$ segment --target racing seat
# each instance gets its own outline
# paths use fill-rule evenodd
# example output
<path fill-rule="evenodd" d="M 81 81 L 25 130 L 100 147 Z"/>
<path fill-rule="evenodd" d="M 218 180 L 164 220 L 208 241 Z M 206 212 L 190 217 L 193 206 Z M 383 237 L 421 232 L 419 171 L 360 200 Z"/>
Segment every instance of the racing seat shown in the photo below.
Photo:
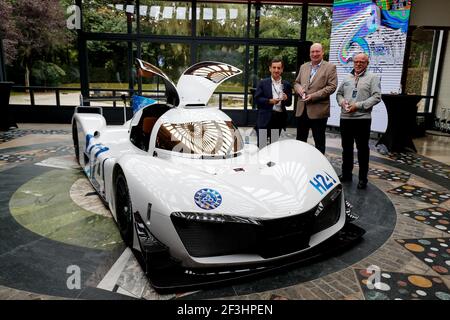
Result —
<path fill-rule="evenodd" d="M 142 142 L 143 150 L 147 151 L 148 149 L 150 137 L 152 130 L 155 124 L 158 119 L 157 117 L 145 117 L 143 120 L 142 127 L 142 131 L 143 137 Z"/>

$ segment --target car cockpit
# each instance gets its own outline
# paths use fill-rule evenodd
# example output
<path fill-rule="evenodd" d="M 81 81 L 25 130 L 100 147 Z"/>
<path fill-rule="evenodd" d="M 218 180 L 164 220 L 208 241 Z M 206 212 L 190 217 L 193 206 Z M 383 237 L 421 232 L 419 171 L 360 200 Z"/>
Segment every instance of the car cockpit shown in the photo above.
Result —
<path fill-rule="evenodd" d="M 132 123 L 130 133 L 130 140 L 135 146 L 144 151 L 148 151 L 150 138 L 152 132 L 156 122 L 162 115 L 171 108 L 166 104 L 153 104 L 143 109 L 139 121 L 136 125 L 133 125 L 133 120 Z"/>

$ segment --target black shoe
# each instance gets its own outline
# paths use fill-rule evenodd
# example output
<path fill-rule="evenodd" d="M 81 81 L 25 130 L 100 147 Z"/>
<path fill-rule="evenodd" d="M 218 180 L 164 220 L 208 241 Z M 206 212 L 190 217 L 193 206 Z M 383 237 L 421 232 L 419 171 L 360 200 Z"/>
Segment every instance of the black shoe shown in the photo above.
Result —
<path fill-rule="evenodd" d="M 367 185 L 367 182 L 366 181 L 362 181 L 360 180 L 357 186 L 358 189 L 366 189 Z"/>
<path fill-rule="evenodd" d="M 352 180 L 352 176 L 345 176 L 341 174 L 341 175 L 338 176 L 340 181 L 343 182 L 351 182 Z"/>

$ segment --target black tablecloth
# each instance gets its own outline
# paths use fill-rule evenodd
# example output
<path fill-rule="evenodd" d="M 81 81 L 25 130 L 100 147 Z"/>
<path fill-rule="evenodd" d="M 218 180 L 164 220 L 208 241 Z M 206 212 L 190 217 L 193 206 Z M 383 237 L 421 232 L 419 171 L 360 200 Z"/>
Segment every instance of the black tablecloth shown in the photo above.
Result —
<path fill-rule="evenodd" d="M 391 94 L 383 94 L 382 99 L 386 107 L 388 116 L 388 123 L 386 131 L 379 140 L 377 144 L 384 144 L 390 152 L 417 151 L 412 139 L 416 126 L 417 104 L 423 97 L 419 95 L 407 95 L 401 94 L 397 95 Z"/>

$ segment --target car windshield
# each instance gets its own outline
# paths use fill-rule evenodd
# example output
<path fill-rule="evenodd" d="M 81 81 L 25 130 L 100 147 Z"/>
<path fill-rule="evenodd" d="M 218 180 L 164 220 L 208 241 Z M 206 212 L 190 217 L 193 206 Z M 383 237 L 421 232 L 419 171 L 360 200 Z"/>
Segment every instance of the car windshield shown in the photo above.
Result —
<path fill-rule="evenodd" d="M 175 152 L 200 155 L 203 157 L 218 157 L 222 158 L 236 155 L 242 150 L 243 146 L 242 138 L 238 130 L 231 121 L 208 120 L 204 121 L 181 123 L 163 123 L 158 132 L 156 140 L 156 148 Z"/>

